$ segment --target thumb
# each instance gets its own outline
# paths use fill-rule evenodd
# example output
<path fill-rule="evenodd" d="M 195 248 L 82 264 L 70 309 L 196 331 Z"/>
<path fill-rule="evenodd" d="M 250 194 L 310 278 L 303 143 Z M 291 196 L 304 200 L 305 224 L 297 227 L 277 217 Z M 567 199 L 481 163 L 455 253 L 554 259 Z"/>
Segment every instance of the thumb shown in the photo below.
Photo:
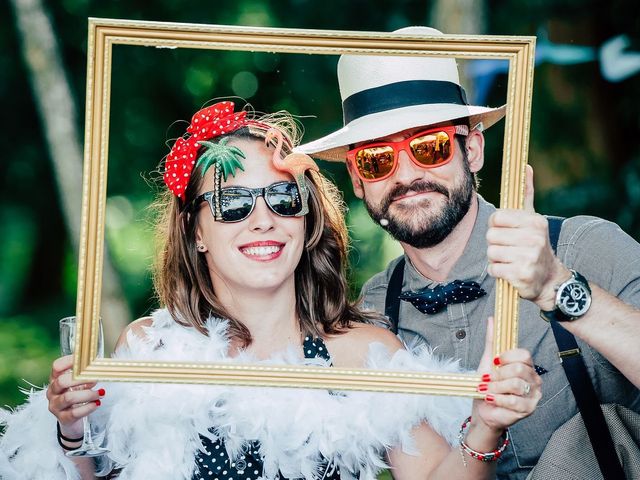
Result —
<path fill-rule="evenodd" d="M 494 328 L 494 319 L 491 315 L 488 319 L 487 324 L 485 342 L 485 348 L 478 367 L 478 373 L 482 374 L 490 372 L 493 364 L 493 348 L 494 338 L 493 334 Z"/>
<path fill-rule="evenodd" d="M 535 213 L 534 202 L 534 189 L 533 174 L 533 170 L 531 166 L 527 164 L 525 174 L 525 182 L 524 205 L 524 210 L 529 211 L 527 212 Z"/>

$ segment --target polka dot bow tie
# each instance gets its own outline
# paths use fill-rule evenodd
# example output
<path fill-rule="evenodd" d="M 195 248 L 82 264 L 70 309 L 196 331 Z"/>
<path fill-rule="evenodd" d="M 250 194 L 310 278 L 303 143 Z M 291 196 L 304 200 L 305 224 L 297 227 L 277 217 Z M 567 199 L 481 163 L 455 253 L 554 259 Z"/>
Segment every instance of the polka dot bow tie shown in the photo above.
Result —
<path fill-rule="evenodd" d="M 487 294 L 476 281 L 466 281 L 454 280 L 452 282 L 432 288 L 425 287 L 417 291 L 404 291 L 399 297 L 399 299 L 411 302 L 419 311 L 425 314 L 433 315 L 445 309 L 447 305 L 452 304 L 471 302 Z"/>

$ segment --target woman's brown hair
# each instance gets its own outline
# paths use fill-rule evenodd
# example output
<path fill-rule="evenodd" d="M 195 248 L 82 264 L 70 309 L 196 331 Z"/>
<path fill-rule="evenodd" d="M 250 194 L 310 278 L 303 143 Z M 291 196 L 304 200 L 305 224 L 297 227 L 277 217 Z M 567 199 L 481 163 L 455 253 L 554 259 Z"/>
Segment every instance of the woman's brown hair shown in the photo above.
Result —
<path fill-rule="evenodd" d="M 330 181 L 317 172 L 307 171 L 306 175 L 309 188 L 309 212 L 306 216 L 305 249 L 295 272 L 296 311 L 302 332 L 316 336 L 343 332 L 353 322 L 366 322 L 379 321 L 381 316 L 360 311 L 348 298 L 348 286 L 346 280 L 348 237 L 344 216 L 345 206 L 339 191 Z M 154 271 L 154 285 L 161 304 L 167 308 L 177 323 L 194 327 L 206 336 L 205 321 L 211 316 L 229 320 L 229 334 L 245 346 L 251 344 L 251 335 L 245 325 L 222 307 L 215 294 L 205 257 L 197 251 L 195 238 L 196 226 L 195 215 L 190 214 L 186 208 L 199 192 L 203 178 L 203 173 L 200 168 L 193 170 L 183 201 L 167 190 L 161 194 L 155 205 L 159 211 L 156 232 L 160 248 Z M 296 124 L 290 115 L 281 112 L 277 115 L 258 117 L 257 122 L 279 128 L 291 146 L 295 145 L 297 134 Z M 252 127 L 244 127 L 224 136 L 249 138 L 264 142 L 265 130 Z"/>

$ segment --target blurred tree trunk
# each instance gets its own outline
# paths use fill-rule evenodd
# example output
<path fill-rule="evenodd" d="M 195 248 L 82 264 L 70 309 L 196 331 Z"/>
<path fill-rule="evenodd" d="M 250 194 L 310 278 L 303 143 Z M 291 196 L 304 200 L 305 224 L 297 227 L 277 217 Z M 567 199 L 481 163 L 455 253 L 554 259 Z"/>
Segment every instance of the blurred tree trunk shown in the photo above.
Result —
<path fill-rule="evenodd" d="M 445 33 L 452 34 L 483 34 L 486 29 L 486 0 L 436 0 L 432 3 L 431 16 L 431 24 Z"/>
<path fill-rule="evenodd" d="M 436 0 L 432 3 L 431 14 L 431 25 L 446 34 L 466 34 L 479 35 L 486 32 L 486 0 Z M 461 82 L 467 93 L 467 98 L 470 99 L 474 98 L 473 91 L 473 84 L 469 80 L 465 74 L 465 66 L 463 62 L 459 66 Z"/>
<path fill-rule="evenodd" d="M 62 209 L 72 245 L 77 256 L 80 236 L 81 202 L 82 196 L 82 150 L 77 127 L 77 114 L 51 22 L 39 0 L 11 0 L 21 38 L 22 52 L 31 83 L 34 98 L 41 120 L 53 165 Z M 101 315 L 104 323 L 105 339 L 105 351 L 110 352 L 120 332 L 131 319 L 131 314 L 122 294 L 118 278 L 105 248 L 103 275 Z"/>

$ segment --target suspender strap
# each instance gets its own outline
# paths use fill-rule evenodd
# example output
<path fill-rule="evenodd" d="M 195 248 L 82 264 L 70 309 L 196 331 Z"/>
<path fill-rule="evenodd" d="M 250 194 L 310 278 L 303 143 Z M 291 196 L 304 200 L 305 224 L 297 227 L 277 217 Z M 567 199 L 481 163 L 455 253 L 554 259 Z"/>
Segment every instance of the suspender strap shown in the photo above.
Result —
<path fill-rule="evenodd" d="M 550 323 L 559 351 L 559 357 L 575 398 L 577 406 L 580 412 L 602 474 L 605 480 L 625 479 L 625 475 L 617 457 L 613 441 L 600 406 L 600 402 L 594 389 L 593 385 L 574 335 L 569 332 L 553 319 Z M 563 219 L 556 217 L 547 217 L 549 225 L 549 236 L 551 245 L 555 254 Z"/>
<path fill-rule="evenodd" d="M 548 226 L 548 232 L 550 243 L 555 255 L 557 252 L 557 247 L 559 239 L 561 229 L 564 218 L 555 216 L 547 216 Z"/>
<path fill-rule="evenodd" d="M 391 329 L 396 335 L 398 332 L 399 313 L 400 305 L 400 301 L 399 297 L 402 292 L 402 287 L 404 275 L 405 259 L 403 256 L 394 269 L 388 284 L 385 302 L 385 314 L 391 322 Z"/>

